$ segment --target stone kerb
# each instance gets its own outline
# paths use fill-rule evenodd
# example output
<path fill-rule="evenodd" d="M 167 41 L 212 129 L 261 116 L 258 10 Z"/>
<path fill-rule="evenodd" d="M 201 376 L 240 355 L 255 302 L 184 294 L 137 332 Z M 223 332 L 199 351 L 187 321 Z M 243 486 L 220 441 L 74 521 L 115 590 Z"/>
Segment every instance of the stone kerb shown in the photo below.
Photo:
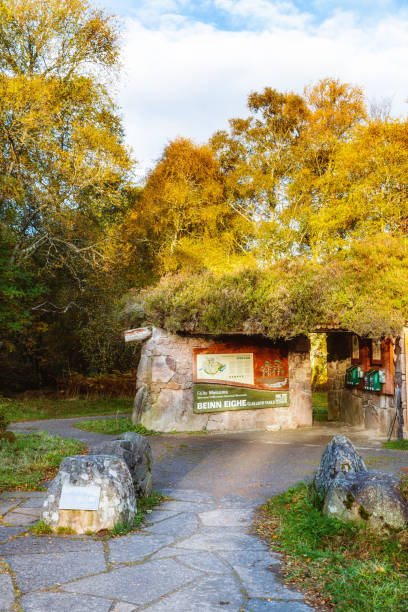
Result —
<path fill-rule="evenodd" d="M 127 524 L 132 523 L 137 507 L 132 477 L 124 460 L 118 457 L 103 455 L 66 457 L 62 462 L 57 475 L 50 485 L 43 507 L 43 520 L 54 530 L 61 528 L 67 528 L 78 534 L 84 534 L 88 532 L 97 532 L 104 529 L 111 529 L 118 524 Z"/>

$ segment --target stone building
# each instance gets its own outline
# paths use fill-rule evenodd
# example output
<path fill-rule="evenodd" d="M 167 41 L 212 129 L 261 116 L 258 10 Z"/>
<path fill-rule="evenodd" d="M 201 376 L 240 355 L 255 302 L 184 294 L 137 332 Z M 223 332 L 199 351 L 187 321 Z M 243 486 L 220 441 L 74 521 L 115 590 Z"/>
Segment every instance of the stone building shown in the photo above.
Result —
<path fill-rule="evenodd" d="M 143 345 L 137 376 L 137 391 L 135 401 L 133 421 L 142 423 L 145 427 L 161 431 L 194 431 L 203 430 L 214 431 L 295 428 L 312 424 L 312 403 L 310 373 L 310 345 L 307 337 L 301 336 L 286 342 L 273 342 L 265 338 L 255 336 L 235 335 L 213 337 L 206 335 L 171 334 L 162 329 L 153 328 L 151 336 Z"/>
<path fill-rule="evenodd" d="M 385 435 L 397 436 L 399 427 L 408 438 L 407 399 L 407 387 L 406 383 L 408 367 L 407 353 L 408 339 L 408 328 L 404 328 L 399 337 L 382 339 L 378 341 L 359 337 L 354 334 L 341 331 L 327 334 L 328 405 L 328 419 L 334 421 L 340 421 Z"/>
<path fill-rule="evenodd" d="M 137 389 L 134 406 L 133 420 L 148 428 L 160 431 L 230 431 L 263 429 L 273 431 L 312 425 L 312 404 L 310 360 L 310 344 L 307 336 L 299 336 L 291 340 L 273 341 L 261 336 L 234 334 L 215 336 L 207 334 L 173 334 L 154 326 L 151 331 L 144 328 L 132 331 L 133 336 L 139 336 L 144 342 L 137 374 Z M 378 341 L 361 338 L 350 332 L 326 329 L 327 336 L 328 384 L 328 416 L 330 421 L 338 421 L 374 431 L 380 435 L 387 435 L 393 422 L 392 433 L 396 438 L 399 428 L 408 438 L 406 381 L 407 365 L 407 329 L 397 338 Z"/>

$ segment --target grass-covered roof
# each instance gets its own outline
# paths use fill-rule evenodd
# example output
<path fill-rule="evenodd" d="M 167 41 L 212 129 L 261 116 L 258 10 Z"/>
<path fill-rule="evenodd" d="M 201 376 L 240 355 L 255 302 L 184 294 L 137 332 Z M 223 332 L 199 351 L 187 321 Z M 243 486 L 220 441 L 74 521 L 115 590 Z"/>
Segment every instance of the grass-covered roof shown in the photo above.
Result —
<path fill-rule="evenodd" d="M 408 317 L 408 254 L 401 244 L 388 239 L 374 248 L 368 244 L 362 244 L 353 249 L 353 253 L 341 254 L 324 264 L 301 258 L 283 260 L 267 268 L 249 268 L 223 274 L 206 271 L 189 274 L 180 274 L 164 277 L 156 287 L 143 293 L 143 306 L 148 322 L 173 332 L 220 334 L 235 332 L 259 334 L 272 338 L 287 338 L 313 331 L 322 326 L 334 326 L 366 336 L 398 335 Z"/>

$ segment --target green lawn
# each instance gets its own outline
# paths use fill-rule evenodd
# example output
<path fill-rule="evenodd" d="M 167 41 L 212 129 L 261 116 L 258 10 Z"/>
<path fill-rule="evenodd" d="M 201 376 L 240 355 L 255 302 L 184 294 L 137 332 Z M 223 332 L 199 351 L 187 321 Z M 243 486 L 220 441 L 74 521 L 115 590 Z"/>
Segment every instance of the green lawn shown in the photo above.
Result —
<path fill-rule="evenodd" d="M 45 399 L 39 398 L 31 399 L 13 399 L 0 397 L 0 412 L 4 413 L 10 422 L 23 421 L 42 419 L 62 418 L 116 414 L 128 414 L 132 412 L 132 398 L 98 399 Z"/>
<path fill-rule="evenodd" d="M 34 490 L 40 488 L 41 481 L 52 479 L 55 475 L 63 458 L 74 455 L 83 453 L 86 447 L 83 443 L 77 440 L 61 438 L 43 432 L 29 435 L 17 434 L 16 442 L 0 441 L 0 492 L 6 490 Z"/>
<path fill-rule="evenodd" d="M 319 421 L 319 422 L 328 420 L 328 396 L 327 392 L 316 392 L 316 391 L 312 393 L 313 418 L 314 421 Z"/>
<path fill-rule="evenodd" d="M 399 450 L 403 450 L 408 451 L 408 439 L 403 439 L 405 440 L 394 440 L 383 442 L 382 444 L 384 448 Z"/>
<path fill-rule="evenodd" d="M 139 424 L 134 425 L 128 417 L 119 417 L 118 418 L 102 419 L 86 421 L 82 421 L 75 424 L 75 426 L 79 429 L 103 434 L 118 435 L 127 431 L 130 431 L 138 433 L 142 435 L 154 435 L 156 432 L 146 429 L 143 425 Z"/>
<path fill-rule="evenodd" d="M 313 391 L 312 396 L 312 403 L 313 407 L 320 408 L 326 408 L 327 410 L 328 404 L 328 395 L 327 391 Z"/>
<path fill-rule="evenodd" d="M 321 606 L 333 606 L 337 612 L 406 612 L 408 597 L 408 532 L 393 533 L 383 536 L 376 536 L 352 523 L 346 523 L 324 516 L 315 505 L 307 485 L 301 484 L 269 500 L 262 510 L 256 526 L 257 532 L 269 542 L 272 550 L 284 553 L 285 573 L 285 583 L 290 583 L 306 592 L 308 601 Z"/>

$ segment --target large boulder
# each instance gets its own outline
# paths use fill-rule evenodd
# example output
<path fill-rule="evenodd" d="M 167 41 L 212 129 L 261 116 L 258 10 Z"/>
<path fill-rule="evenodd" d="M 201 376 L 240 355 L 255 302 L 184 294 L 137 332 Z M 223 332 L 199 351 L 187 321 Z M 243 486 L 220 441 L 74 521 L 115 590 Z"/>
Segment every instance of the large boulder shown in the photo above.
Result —
<path fill-rule="evenodd" d="M 121 440 L 132 443 L 132 452 L 134 453 L 135 463 L 132 473 L 136 494 L 140 496 L 147 496 L 151 494 L 152 490 L 152 470 L 153 460 L 151 448 L 148 438 L 134 432 L 125 432 L 120 437 Z"/>
<path fill-rule="evenodd" d="M 42 519 L 54 530 L 61 528 L 68 528 L 78 534 L 83 534 L 112 528 L 119 524 L 132 524 L 137 507 L 132 478 L 128 468 L 124 460 L 118 457 L 103 455 L 96 456 L 75 456 L 65 458 L 61 463 L 58 474 L 50 484 L 44 504 Z"/>
<path fill-rule="evenodd" d="M 151 494 L 152 488 L 152 477 L 151 473 L 152 463 L 152 455 L 149 441 L 145 437 L 133 432 L 126 432 L 115 440 L 105 441 L 98 444 L 91 445 L 89 448 L 89 454 L 95 455 L 100 454 L 117 456 L 123 459 L 126 463 L 131 474 L 135 490 L 136 496 L 147 496 Z"/>
<path fill-rule="evenodd" d="M 408 503 L 401 493 L 401 480 L 394 476 L 375 470 L 352 472 L 336 477 L 327 492 L 324 503 L 323 512 L 329 516 L 344 520 L 350 520 L 365 524 L 374 531 L 383 531 L 389 529 L 401 530 L 408 526 Z"/>
<path fill-rule="evenodd" d="M 363 460 L 350 440 L 345 435 L 335 435 L 326 447 L 321 458 L 319 466 L 315 476 L 314 483 L 320 494 L 324 496 L 332 483 L 335 479 L 348 473 L 366 472 L 367 469 Z"/>

